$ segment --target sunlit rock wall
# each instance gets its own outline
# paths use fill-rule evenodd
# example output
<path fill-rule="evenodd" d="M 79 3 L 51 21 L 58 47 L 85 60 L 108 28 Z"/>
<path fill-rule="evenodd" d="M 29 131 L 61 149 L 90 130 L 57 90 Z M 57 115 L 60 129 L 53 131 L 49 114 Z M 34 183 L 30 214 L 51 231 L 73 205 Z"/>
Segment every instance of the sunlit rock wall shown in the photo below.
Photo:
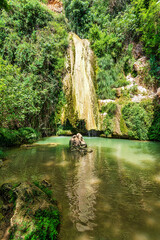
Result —
<path fill-rule="evenodd" d="M 48 8 L 55 12 L 60 13 L 62 13 L 63 9 L 63 6 L 62 1 L 58 0 L 48 0 L 48 5 L 47 3 Z"/>

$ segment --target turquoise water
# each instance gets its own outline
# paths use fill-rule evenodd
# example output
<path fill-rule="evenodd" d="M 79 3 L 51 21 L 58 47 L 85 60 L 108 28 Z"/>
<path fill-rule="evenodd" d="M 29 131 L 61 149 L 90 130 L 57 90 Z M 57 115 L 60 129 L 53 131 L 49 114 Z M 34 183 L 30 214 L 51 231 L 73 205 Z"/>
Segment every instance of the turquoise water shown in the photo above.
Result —
<path fill-rule="evenodd" d="M 62 214 L 61 219 L 60 240 L 87 240 L 91 239 L 96 240 L 160 240 L 160 143 L 146 142 L 97 138 L 84 138 L 90 148 L 94 151 L 86 155 L 82 155 L 79 153 L 69 151 L 68 145 L 70 137 L 50 137 L 38 142 L 40 146 L 26 149 L 20 148 L 12 149 L 8 150 L 8 162 L 0 171 L 0 184 L 7 182 L 29 181 L 46 179 L 52 183 L 54 196 L 58 201 L 60 209 Z M 58 145 L 54 146 L 50 145 L 46 146 L 45 143 L 57 143 Z"/>

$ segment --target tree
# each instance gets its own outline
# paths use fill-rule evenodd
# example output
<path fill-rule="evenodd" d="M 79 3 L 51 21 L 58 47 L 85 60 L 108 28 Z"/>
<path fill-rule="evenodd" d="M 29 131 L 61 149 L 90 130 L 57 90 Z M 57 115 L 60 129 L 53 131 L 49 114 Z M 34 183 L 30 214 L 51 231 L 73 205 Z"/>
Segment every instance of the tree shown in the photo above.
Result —
<path fill-rule="evenodd" d="M 1 0 L 0 3 L 0 9 L 3 9 L 8 10 L 9 6 L 8 5 L 7 0 Z"/>
<path fill-rule="evenodd" d="M 89 1 L 75 0 L 71 1 L 65 1 L 65 5 L 64 3 L 67 19 L 68 17 L 71 27 L 72 31 L 73 31 L 82 37 L 85 35 L 83 34 L 89 30 L 89 28 L 91 20 L 91 15 L 90 6 L 89 8 L 90 3 Z"/>

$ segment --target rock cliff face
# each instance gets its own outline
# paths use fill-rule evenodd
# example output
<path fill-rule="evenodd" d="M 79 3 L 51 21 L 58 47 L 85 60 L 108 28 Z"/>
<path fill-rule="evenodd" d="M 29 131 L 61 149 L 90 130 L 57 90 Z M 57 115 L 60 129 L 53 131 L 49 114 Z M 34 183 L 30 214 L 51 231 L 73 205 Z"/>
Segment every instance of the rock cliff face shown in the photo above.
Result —
<path fill-rule="evenodd" d="M 64 91 L 66 95 L 67 101 L 67 110 L 68 118 L 73 126 L 74 122 L 71 116 L 76 116 L 78 120 L 82 120 L 85 122 L 87 130 L 97 129 L 98 109 L 95 87 L 96 83 L 94 82 L 96 77 L 95 72 L 95 60 L 93 52 L 90 47 L 90 42 L 87 40 L 83 40 L 79 38 L 76 34 L 70 33 L 70 43 L 68 51 L 67 61 L 66 68 L 66 75 L 63 81 Z"/>
<path fill-rule="evenodd" d="M 49 0 L 48 2 L 48 6 L 47 4 L 48 8 L 49 8 L 53 11 L 58 13 L 62 13 L 63 7 L 62 1 L 58 0 Z"/>

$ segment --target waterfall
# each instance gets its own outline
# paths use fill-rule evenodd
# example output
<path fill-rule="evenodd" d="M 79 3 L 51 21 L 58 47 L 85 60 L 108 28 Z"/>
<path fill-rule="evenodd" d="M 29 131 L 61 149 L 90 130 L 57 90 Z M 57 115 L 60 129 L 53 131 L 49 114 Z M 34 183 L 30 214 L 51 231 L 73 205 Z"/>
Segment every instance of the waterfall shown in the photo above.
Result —
<path fill-rule="evenodd" d="M 90 47 L 90 42 L 87 40 L 83 40 L 79 38 L 76 34 L 72 33 L 70 35 L 70 44 L 69 46 L 66 67 L 66 74 L 63 83 L 64 92 L 65 92 L 67 100 L 67 108 L 68 110 L 66 114 L 75 116 L 69 116 L 70 119 L 77 117 L 79 120 L 83 120 L 85 123 L 87 131 L 94 129 L 95 130 L 97 129 L 98 113 L 98 107 L 96 94 L 95 87 L 96 83 L 95 82 L 96 75 L 95 74 L 95 65 L 96 67 L 95 57 Z"/>

